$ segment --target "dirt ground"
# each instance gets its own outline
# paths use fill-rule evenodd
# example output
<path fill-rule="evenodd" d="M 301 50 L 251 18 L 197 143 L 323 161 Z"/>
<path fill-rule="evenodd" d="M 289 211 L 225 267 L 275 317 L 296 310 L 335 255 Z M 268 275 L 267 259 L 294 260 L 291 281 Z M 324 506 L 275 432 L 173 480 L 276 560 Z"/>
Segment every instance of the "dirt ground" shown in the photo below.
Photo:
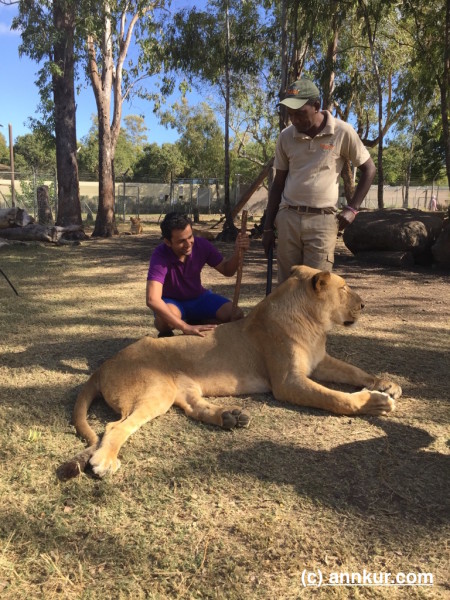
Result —
<path fill-rule="evenodd" d="M 333 331 L 327 344 L 330 353 L 372 372 L 386 374 L 404 388 L 395 413 L 385 418 L 351 418 L 280 404 L 269 394 L 212 400 L 221 404 L 240 403 L 253 418 L 249 429 L 229 433 L 189 420 L 175 409 L 136 432 L 121 451 L 122 469 L 102 482 L 86 475 L 64 485 L 56 480 L 55 468 L 83 446 L 69 423 L 75 395 L 93 369 L 118 350 L 143 335 L 156 335 L 144 297 L 149 254 L 159 242 L 157 226 L 147 224 L 143 235 L 83 242 L 80 246 L 18 245 L 0 249 L 0 266 L 21 294 L 17 298 L 1 276 L 0 280 L 0 593 L 6 598 L 210 598 L 230 600 L 312 598 L 448 598 L 450 593 L 448 551 L 450 504 L 449 380 L 450 318 L 448 274 L 424 268 L 398 269 L 360 264 L 338 240 L 335 269 L 363 297 L 366 307 L 357 328 Z M 254 241 L 245 261 L 239 305 L 247 312 L 265 295 L 266 263 L 259 241 Z M 371 582 L 363 585 L 311 585 L 313 575 L 325 583 L 337 574 L 364 572 L 380 574 L 410 574 L 408 588 Z M 205 268 L 203 283 L 232 298 L 235 282 Z M 100 402 L 92 408 L 91 421 L 99 432 L 114 417 Z M 420 574 L 433 574 L 433 585 L 417 585 Z M 217 244 L 226 255 L 232 246 Z"/>

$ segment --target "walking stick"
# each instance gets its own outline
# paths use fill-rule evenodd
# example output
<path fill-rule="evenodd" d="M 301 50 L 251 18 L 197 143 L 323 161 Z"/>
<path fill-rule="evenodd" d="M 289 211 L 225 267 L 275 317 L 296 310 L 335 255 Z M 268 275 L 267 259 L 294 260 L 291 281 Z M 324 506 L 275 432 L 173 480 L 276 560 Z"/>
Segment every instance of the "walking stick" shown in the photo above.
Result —
<path fill-rule="evenodd" d="M 7 276 L 3 271 L 4 270 L 0 269 L 0 272 L 4 277 L 13 290 L 18 297 L 19 295 L 17 291 Z"/>
<path fill-rule="evenodd" d="M 244 252 L 240 247 L 239 253 L 237 273 L 234 294 L 232 304 L 231 321 L 235 320 L 236 313 L 236 309 L 237 309 L 240 291 L 242 276 L 243 266 Z M 247 215 L 247 210 L 242 210 L 241 233 L 246 233 Z"/>
<path fill-rule="evenodd" d="M 270 294 L 271 293 L 272 285 L 273 260 L 273 245 L 269 247 L 268 254 L 267 270 L 266 291 L 266 296 Z"/>

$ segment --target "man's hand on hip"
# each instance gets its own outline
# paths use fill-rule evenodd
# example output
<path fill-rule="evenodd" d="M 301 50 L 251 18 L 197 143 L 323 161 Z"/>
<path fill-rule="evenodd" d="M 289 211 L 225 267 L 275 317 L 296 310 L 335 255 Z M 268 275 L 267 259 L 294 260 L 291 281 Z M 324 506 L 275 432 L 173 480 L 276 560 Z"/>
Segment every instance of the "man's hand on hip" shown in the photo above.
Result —
<path fill-rule="evenodd" d="M 339 231 L 343 230 L 355 220 L 358 211 L 349 207 L 344 207 L 341 212 L 337 214 L 337 217 L 339 225 Z"/>

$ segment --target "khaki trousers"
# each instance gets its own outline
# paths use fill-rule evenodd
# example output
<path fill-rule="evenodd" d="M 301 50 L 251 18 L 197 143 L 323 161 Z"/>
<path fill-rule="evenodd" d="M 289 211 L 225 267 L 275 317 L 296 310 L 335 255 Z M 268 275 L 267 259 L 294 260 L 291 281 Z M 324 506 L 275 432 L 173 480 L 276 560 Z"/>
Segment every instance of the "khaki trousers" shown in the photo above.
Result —
<path fill-rule="evenodd" d="M 290 276 L 291 267 L 301 264 L 322 270 L 331 271 L 334 263 L 334 253 L 338 230 L 338 222 L 335 214 L 321 214 L 299 213 L 284 207 L 280 207 L 275 222 L 278 234 L 277 249 L 278 283 L 282 282 Z"/>

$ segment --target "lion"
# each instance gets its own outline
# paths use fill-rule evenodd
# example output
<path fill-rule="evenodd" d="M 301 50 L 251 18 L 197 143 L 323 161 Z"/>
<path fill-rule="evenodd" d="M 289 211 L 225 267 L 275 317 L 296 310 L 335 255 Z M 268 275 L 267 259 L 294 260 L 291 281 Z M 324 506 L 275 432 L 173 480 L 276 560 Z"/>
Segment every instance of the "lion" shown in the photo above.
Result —
<path fill-rule="evenodd" d="M 386 415 L 393 410 L 402 390 L 396 383 L 367 373 L 357 367 L 330 356 L 326 351 L 326 333 L 335 325 L 350 326 L 357 321 L 364 306 L 360 296 L 349 288 L 344 279 L 338 275 L 303 266 L 295 266 L 289 278 L 258 304 L 241 320 L 221 325 L 202 336 L 178 336 L 158 339 L 147 336 L 130 345 L 102 364 L 91 376 L 78 395 L 73 412 L 73 420 L 77 433 L 87 441 L 88 448 L 58 469 L 59 479 L 66 480 L 76 475 L 89 466 L 98 477 L 114 473 L 120 466 L 118 455 L 121 447 L 131 434 L 147 422 L 165 413 L 173 405 L 180 407 L 190 418 L 227 429 L 249 426 L 250 416 L 237 406 L 224 407 L 211 404 L 203 396 L 214 397 L 271 392 L 278 401 L 320 409 L 341 415 Z M 88 424 L 87 413 L 92 402 L 99 394 L 120 416 L 120 420 L 108 424 L 101 440 Z M 350 393 L 327 388 L 325 382 L 348 384 L 363 389 Z"/>
<path fill-rule="evenodd" d="M 130 217 L 130 231 L 132 235 L 137 235 L 142 233 L 143 232 L 143 228 L 139 217 Z"/>

